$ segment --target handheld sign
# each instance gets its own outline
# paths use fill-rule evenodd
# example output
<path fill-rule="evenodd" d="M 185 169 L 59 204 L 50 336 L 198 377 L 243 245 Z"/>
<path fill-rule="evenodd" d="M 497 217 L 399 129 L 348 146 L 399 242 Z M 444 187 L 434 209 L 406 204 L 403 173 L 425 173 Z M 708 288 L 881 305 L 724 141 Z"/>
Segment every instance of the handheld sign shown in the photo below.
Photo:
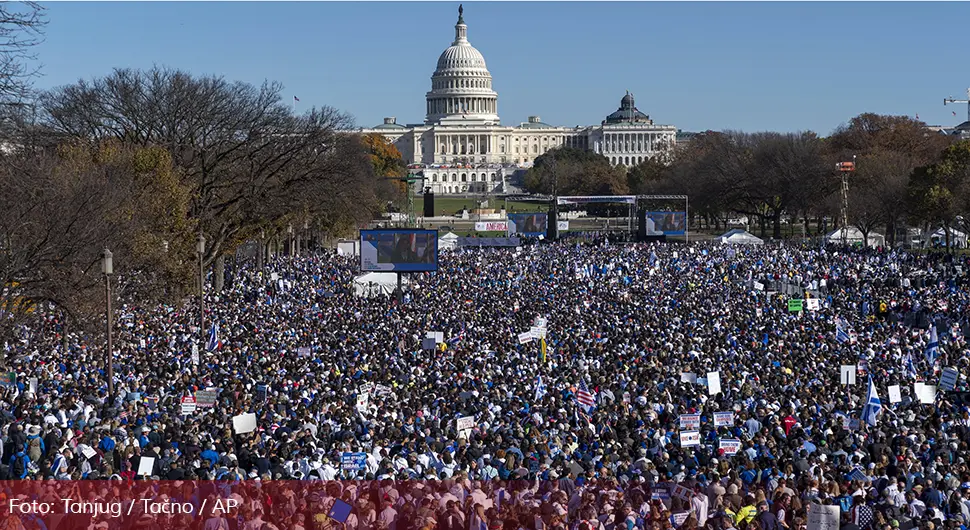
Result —
<path fill-rule="evenodd" d="M 788 301 L 788 312 L 799 312 L 803 311 L 803 299 L 792 299 Z"/>
<path fill-rule="evenodd" d="M 181 398 L 181 415 L 189 415 L 196 412 L 197 406 L 197 401 L 195 397 L 189 396 L 185 396 Z"/>
<path fill-rule="evenodd" d="M 359 471 L 366 468 L 366 463 L 367 453 L 359 452 L 345 452 L 341 454 L 341 469 L 348 471 Z"/>
<path fill-rule="evenodd" d="M 942 370 L 938 385 L 941 390 L 949 392 L 954 390 L 960 375 L 958 370 L 951 367 L 947 367 Z"/>
<path fill-rule="evenodd" d="M 854 365 L 841 365 L 840 370 L 840 383 L 843 385 L 852 385 L 856 384 L 856 379 L 857 367 Z"/>

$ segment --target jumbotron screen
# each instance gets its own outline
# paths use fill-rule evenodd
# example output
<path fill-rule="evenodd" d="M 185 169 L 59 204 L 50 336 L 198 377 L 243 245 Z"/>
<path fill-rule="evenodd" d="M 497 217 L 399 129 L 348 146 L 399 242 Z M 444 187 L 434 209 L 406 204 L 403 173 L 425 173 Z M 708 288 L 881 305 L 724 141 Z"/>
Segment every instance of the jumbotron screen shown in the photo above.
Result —
<path fill-rule="evenodd" d="M 361 270 L 369 272 L 415 272 L 436 271 L 438 267 L 438 232 L 433 230 L 400 229 L 396 230 L 360 230 L 361 241 L 360 250 Z"/>

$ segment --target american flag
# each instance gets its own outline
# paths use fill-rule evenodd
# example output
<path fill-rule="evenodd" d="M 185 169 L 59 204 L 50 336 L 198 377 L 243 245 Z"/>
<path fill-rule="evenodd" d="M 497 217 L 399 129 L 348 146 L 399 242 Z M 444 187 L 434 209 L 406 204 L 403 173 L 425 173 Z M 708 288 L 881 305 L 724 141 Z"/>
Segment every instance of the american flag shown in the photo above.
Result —
<path fill-rule="evenodd" d="M 582 408 L 588 413 L 592 410 L 595 404 L 595 395 L 589 391 L 586 385 L 585 380 L 581 380 L 576 395 L 576 400 L 579 406 Z"/>
<path fill-rule="evenodd" d="M 294 96 L 293 98 L 295 102 L 299 102 L 301 100 L 298 97 Z"/>

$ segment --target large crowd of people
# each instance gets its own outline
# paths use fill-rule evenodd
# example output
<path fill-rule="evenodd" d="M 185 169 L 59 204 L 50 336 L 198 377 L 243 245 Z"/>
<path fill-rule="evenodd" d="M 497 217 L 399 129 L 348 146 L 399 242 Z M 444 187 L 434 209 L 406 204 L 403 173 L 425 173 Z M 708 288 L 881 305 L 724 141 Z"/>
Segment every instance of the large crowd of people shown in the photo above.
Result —
<path fill-rule="evenodd" d="M 222 292 L 208 293 L 202 330 L 197 305 L 140 307 L 123 304 L 115 315 L 114 394 L 109 396 L 101 337 L 66 332 L 56 314 L 41 312 L 5 346 L 6 383 L 0 391 L 3 477 L 16 480 L 92 481 L 120 491 L 110 480 L 136 488 L 145 480 L 262 483 L 322 481 L 353 508 L 341 525 L 348 530 L 461 529 L 659 530 L 664 529 L 825 530 L 810 518 L 811 505 L 837 506 L 843 530 L 964 529 L 970 522 L 970 419 L 967 395 L 968 291 L 964 257 L 938 253 L 758 245 L 562 243 L 442 252 L 438 272 L 413 274 L 403 299 L 355 296 L 352 281 L 359 272 L 355 259 L 328 254 L 278 259 L 260 269 L 240 265 Z M 248 503 L 238 518 L 196 517 L 208 529 L 300 528 L 323 524 L 306 511 L 313 501 Z M 158 527 L 183 525 L 136 512 Z M 91 517 L 92 528 L 111 519 Z"/>

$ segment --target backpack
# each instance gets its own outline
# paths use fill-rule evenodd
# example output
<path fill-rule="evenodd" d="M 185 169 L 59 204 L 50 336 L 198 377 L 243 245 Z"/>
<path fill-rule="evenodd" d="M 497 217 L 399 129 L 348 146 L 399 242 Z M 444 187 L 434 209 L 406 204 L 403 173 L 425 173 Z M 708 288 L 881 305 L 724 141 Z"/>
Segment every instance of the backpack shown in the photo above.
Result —
<path fill-rule="evenodd" d="M 11 468 L 12 474 L 14 479 L 22 479 L 27 473 L 27 465 L 28 457 L 23 453 L 19 453 L 14 456 Z"/>

